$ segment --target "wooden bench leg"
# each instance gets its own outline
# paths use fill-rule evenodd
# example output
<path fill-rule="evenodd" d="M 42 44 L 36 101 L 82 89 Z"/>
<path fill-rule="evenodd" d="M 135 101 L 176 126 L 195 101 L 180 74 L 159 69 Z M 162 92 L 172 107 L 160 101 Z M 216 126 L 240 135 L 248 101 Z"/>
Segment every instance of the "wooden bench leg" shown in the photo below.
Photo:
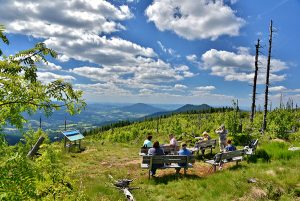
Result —
<path fill-rule="evenodd" d="M 148 178 L 150 181 L 150 174 L 151 170 L 149 168 L 148 174 Z"/>
<path fill-rule="evenodd" d="M 186 175 L 187 168 L 184 168 L 184 175 Z"/>
<path fill-rule="evenodd" d="M 216 172 L 216 165 L 213 165 L 213 171 Z"/>
<path fill-rule="evenodd" d="M 236 165 L 238 165 L 238 162 L 240 161 L 236 161 Z"/>
<path fill-rule="evenodd" d="M 212 153 L 212 147 L 211 149 L 211 155 Z"/>

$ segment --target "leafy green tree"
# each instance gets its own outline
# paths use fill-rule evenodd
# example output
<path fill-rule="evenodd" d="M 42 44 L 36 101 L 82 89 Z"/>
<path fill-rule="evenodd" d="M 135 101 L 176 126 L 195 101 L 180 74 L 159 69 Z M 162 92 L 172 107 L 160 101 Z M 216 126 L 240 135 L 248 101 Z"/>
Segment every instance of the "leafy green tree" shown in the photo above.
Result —
<path fill-rule="evenodd" d="M 82 108 L 86 105 L 82 97 L 82 91 L 74 90 L 71 84 L 61 80 L 56 80 L 47 84 L 43 83 L 37 79 L 37 74 L 38 64 L 41 62 L 47 63 L 46 57 L 51 57 L 56 58 L 57 54 L 54 50 L 47 48 L 44 43 L 38 43 L 32 48 L 28 50 L 18 52 L 18 53 L 12 56 L 4 56 L 0 62 L 0 127 L 8 122 L 16 127 L 21 128 L 25 120 L 23 116 L 24 112 L 31 114 L 39 110 L 43 110 L 48 116 L 55 110 L 65 107 L 68 112 L 72 114 L 79 113 Z M 0 38 L 4 43 L 9 44 L 9 42 L 4 33 L 4 27 L 0 25 Z M 0 54 L 2 54 L 1 49 Z"/>

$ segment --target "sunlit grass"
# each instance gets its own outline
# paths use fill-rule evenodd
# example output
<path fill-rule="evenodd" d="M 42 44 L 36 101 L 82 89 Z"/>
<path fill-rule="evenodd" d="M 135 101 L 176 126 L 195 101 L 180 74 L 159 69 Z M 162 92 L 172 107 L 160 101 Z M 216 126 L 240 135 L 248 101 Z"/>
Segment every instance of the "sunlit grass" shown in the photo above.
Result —
<path fill-rule="evenodd" d="M 115 179 L 126 178 L 135 179 L 131 185 L 141 188 L 133 191 L 136 200 L 226 200 L 268 200 L 294 200 L 299 196 L 300 186 L 300 175 L 299 170 L 300 160 L 300 156 L 299 152 L 295 152 L 287 151 L 288 144 L 275 142 L 260 145 L 259 149 L 265 151 L 271 158 L 270 162 L 265 162 L 258 157 L 255 163 L 244 161 L 238 167 L 233 164 L 227 166 L 221 171 L 214 173 L 209 169 L 212 168 L 201 160 L 196 161 L 195 168 L 189 170 L 187 176 L 181 175 L 176 175 L 174 170 L 158 170 L 158 178 L 148 180 L 147 170 L 140 169 L 139 144 L 129 144 L 93 142 L 86 140 L 84 144 L 86 148 L 84 152 L 80 153 L 71 153 L 65 155 L 65 165 L 72 170 L 71 177 L 78 180 L 84 186 L 85 192 L 90 200 L 125 200 L 125 196 L 116 189 L 112 187 L 108 175 L 112 175 Z M 255 183 L 248 183 L 249 178 L 254 178 L 258 181 Z"/>

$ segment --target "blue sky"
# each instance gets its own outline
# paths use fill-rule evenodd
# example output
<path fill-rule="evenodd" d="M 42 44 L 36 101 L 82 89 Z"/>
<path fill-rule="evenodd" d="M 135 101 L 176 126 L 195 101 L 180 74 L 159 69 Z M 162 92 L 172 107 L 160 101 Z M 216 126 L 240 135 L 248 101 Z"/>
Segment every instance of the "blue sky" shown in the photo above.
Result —
<path fill-rule="evenodd" d="M 299 55 L 300 49 L 298 36 L 300 35 L 300 0 L 223 0 L 197 0 L 156 0 L 152 1 L 140 0 L 114 0 L 110 1 L 92 0 L 56 0 L 48 1 L 18 0 L 14 1 L 2 0 L 0 10 L 0 24 L 5 25 L 7 35 L 10 41 L 9 47 L 1 43 L 1 48 L 7 56 L 20 50 L 32 47 L 37 42 L 44 42 L 59 53 L 59 57 L 55 59 L 50 59 L 48 64 L 39 64 L 38 78 L 45 83 L 58 79 L 64 79 L 72 83 L 76 89 L 83 90 L 87 102 L 121 102 L 134 103 L 138 102 L 153 103 L 183 104 L 187 103 L 198 104 L 206 103 L 212 105 L 231 105 L 232 99 L 239 99 L 239 103 L 245 107 L 250 106 L 252 89 L 255 47 L 257 39 L 261 39 L 261 47 L 258 94 L 258 104 L 262 105 L 264 88 L 267 51 L 270 19 L 274 20 L 274 30 L 271 77 L 270 96 L 273 105 L 277 105 L 282 93 L 285 101 L 291 97 L 296 103 L 300 104 L 300 84 L 298 80 L 300 59 Z"/>

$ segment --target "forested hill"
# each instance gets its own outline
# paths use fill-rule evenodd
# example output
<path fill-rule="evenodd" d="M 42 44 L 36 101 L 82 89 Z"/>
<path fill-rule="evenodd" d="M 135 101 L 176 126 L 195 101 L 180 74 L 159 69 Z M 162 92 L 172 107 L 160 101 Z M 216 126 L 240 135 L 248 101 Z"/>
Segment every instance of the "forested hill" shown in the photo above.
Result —
<path fill-rule="evenodd" d="M 138 118 L 134 120 L 123 120 L 116 122 L 112 122 L 108 124 L 91 129 L 85 131 L 84 134 L 87 135 L 91 135 L 108 130 L 133 124 L 140 122 L 161 119 L 174 116 L 174 115 L 181 114 L 197 114 L 201 116 L 201 115 L 211 113 L 220 112 L 231 111 L 234 109 L 230 107 L 215 108 L 211 107 L 206 104 L 198 105 L 191 105 L 187 104 L 175 110 L 162 112 L 159 112 L 139 118 Z"/>
<path fill-rule="evenodd" d="M 187 104 L 179 108 L 174 111 L 175 113 L 178 112 L 196 111 L 202 111 L 209 110 L 211 107 L 212 109 L 212 107 L 206 104 L 197 105 Z"/>
<path fill-rule="evenodd" d="M 262 123 L 262 112 L 257 112 L 254 123 L 250 123 L 249 118 L 249 112 L 233 110 L 232 108 L 222 111 L 223 107 L 218 111 L 211 113 L 208 111 L 200 113 L 180 113 L 169 116 L 162 116 L 159 118 L 150 118 L 140 122 L 119 122 L 118 125 L 111 125 L 104 128 L 98 128 L 87 134 L 95 135 L 95 139 L 108 139 L 109 141 L 126 142 L 133 140 L 138 141 L 142 141 L 147 134 L 157 135 L 157 137 L 166 140 L 169 133 L 175 134 L 179 139 L 192 138 L 195 136 L 201 136 L 202 132 L 207 131 L 215 136 L 214 132 L 221 124 L 225 124 L 226 128 L 229 130 L 229 134 L 236 143 L 241 144 L 245 144 L 252 137 L 256 135 L 260 135 L 260 131 Z M 300 126 L 299 122 L 300 110 L 296 110 L 296 112 L 292 112 L 285 110 L 275 110 L 269 113 L 268 127 L 268 131 L 273 137 L 284 138 L 288 138 L 290 132 L 296 131 Z M 279 115 L 282 119 L 277 119 Z"/>
<path fill-rule="evenodd" d="M 135 104 L 123 107 L 118 110 L 120 110 L 124 112 L 138 113 L 151 114 L 153 113 L 165 111 L 166 110 L 156 107 L 147 104 L 141 103 L 137 103 Z"/>

